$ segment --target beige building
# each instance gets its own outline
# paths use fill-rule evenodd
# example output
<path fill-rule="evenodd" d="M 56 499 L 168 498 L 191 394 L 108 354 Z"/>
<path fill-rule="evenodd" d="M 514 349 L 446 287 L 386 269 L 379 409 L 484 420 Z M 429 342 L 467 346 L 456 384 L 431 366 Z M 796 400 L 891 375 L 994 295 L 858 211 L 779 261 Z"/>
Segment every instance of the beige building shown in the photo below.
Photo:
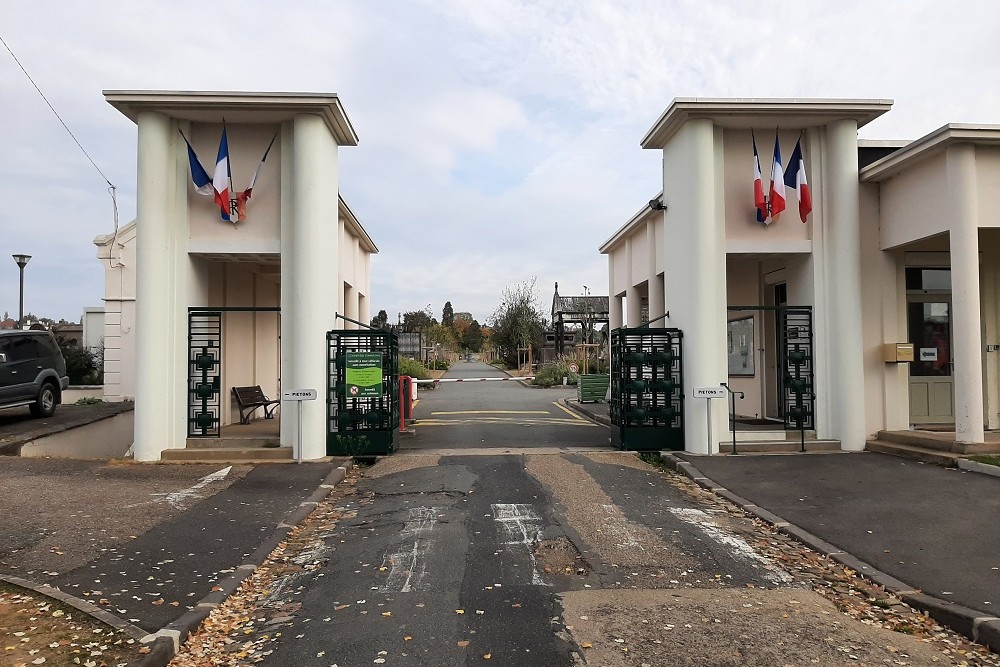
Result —
<path fill-rule="evenodd" d="M 138 125 L 137 220 L 94 241 L 105 271 L 105 399 L 136 401 L 134 454 L 138 460 L 157 460 L 165 449 L 184 448 L 189 437 L 217 434 L 222 427 L 241 421 L 230 388 L 257 385 L 272 399 L 283 389 L 315 389 L 324 399 L 328 380 L 326 331 L 357 326 L 336 317 L 337 313 L 366 323 L 370 317 L 370 257 L 378 248 L 339 193 L 338 147 L 356 145 L 357 138 L 336 94 L 105 91 L 106 100 Z M 225 118 L 234 200 L 250 181 L 272 139 L 273 145 L 255 183 L 242 220 L 225 222 L 213 198 L 196 193 L 184 137 L 189 140 L 206 171 L 213 173 Z M 302 403 L 302 452 L 305 459 L 325 456 L 328 419 L 325 399 Z M 297 441 L 296 420 L 281 420 L 280 443 L 290 448 Z"/>
<path fill-rule="evenodd" d="M 1000 428 L 1000 203 L 1000 126 L 948 125 L 914 142 L 859 141 L 857 129 L 892 109 L 890 100 L 676 99 L 642 140 L 642 147 L 663 151 L 663 191 L 600 247 L 609 258 L 611 327 L 640 325 L 640 313 L 670 316 L 652 325 L 680 328 L 684 335 L 685 449 L 695 452 L 717 452 L 729 426 L 725 401 L 691 400 L 691 388 L 726 384 L 745 395 L 735 408 L 748 424 L 774 424 L 776 433 L 796 425 L 800 414 L 811 437 L 836 441 L 845 449 L 858 450 L 878 431 L 953 423 L 959 448 L 984 442 L 984 429 Z M 772 225 L 757 222 L 753 193 L 753 135 L 759 152 L 766 192 L 775 133 L 780 141 L 785 165 L 799 138 L 814 205 L 804 225 L 799 219 L 794 188 L 786 189 L 787 209 Z M 898 343 L 912 344 L 914 362 L 896 353 Z M 708 418 L 717 437 L 708 443 Z"/>

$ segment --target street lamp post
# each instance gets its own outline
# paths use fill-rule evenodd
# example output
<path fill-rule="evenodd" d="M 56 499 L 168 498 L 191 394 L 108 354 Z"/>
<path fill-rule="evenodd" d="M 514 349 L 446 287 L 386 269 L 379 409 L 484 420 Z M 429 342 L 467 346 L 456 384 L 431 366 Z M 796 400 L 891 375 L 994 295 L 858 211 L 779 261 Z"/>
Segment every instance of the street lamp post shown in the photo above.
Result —
<path fill-rule="evenodd" d="M 11 255 L 19 268 L 19 310 L 18 327 L 20 330 L 23 326 L 24 277 L 24 269 L 31 257 L 30 255 L 20 254 Z"/>

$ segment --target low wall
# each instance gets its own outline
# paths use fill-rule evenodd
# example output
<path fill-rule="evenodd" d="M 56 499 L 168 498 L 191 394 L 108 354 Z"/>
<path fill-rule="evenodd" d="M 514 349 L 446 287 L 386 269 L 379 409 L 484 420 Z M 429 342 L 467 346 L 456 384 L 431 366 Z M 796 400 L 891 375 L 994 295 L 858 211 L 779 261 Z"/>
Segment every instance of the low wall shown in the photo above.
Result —
<path fill-rule="evenodd" d="M 104 396 L 103 392 L 104 388 L 103 385 L 72 385 L 62 392 L 62 403 L 67 405 L 72 404 L 82 398 L 97 398 L 103 400 Z"/>
<path fill-rule="evenodd" d="M 85 459 L 103 459 L 124 457 L 134 440 L 134 410 L 128 410 L 117 414 L 66 430 L 41 437 L 24 444 L 20 450 L 20 457 L 55 457 Z"/>

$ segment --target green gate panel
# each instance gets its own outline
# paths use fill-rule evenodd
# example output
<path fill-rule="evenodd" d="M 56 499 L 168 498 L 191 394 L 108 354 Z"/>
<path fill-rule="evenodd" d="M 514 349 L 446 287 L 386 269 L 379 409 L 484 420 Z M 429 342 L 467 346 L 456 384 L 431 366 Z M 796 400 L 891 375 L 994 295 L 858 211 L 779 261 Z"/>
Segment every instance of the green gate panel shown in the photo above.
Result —
<path fill-rule="evenodd" d="M 603 402 L 606 396 L 610 381 L 610 374 L 586 374 L 579 376 L 577 388 L 578 398 L 579 402 Z"/>
<path fill-rule="evenodd" d="M 367 456 L 391 454 L 395 449 L 396 430 L 399 423 L 398 386 L 398 339 L 394 333 L 382 330 L 365 330 L 352 329 L 328 331 L 327 455 Z"/>
<path fill-rule="evenodd" d="M 653 451 L 663 449 L 684 450 L 684 393 L 682 377 L 682 333 L 678 328 L 617 328 L 611 332 L 611 370 L 610 379 L 611 395 L 610 416 L 612 424 L 612 443 L 621 450 Z"/>

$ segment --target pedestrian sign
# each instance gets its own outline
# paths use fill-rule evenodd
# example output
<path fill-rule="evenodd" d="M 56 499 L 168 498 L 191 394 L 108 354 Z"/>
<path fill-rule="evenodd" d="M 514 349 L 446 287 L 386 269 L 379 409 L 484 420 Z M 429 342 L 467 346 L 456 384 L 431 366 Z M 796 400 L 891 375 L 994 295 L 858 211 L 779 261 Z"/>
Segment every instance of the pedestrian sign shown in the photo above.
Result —
<path fill-rule="evenodd" d="M 346 382 L 348 394 L 352 397 L 366 397 L 381 396 L 383 392 L 383 375 L 382 362 L 383 356 L 381 352 L 361 351 L 346 351 Z"/>

